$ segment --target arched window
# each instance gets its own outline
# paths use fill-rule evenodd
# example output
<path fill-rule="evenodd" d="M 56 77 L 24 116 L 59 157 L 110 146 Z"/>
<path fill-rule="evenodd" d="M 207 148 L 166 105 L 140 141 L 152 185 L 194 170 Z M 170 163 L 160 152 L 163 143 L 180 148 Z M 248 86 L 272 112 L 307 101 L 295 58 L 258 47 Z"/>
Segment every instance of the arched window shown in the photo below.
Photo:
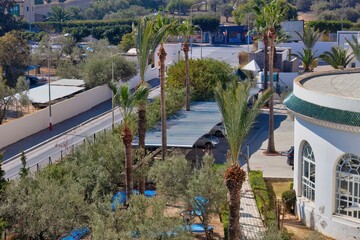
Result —
<path fill-rule="evenodd" d="M 359 219 L 360 219 L 360 157 L 353 154 L 345 154 L 339 161 L 336 168 L 336 213 Z"/>
<path fill-rule="evenodd" d="M 302 195 L 312 201 L 316 200 L 315 199 L 315 160 L 312 148 L 311 147 L 308 142 L 305 142 L 303 146 L 302 155 Z"/>

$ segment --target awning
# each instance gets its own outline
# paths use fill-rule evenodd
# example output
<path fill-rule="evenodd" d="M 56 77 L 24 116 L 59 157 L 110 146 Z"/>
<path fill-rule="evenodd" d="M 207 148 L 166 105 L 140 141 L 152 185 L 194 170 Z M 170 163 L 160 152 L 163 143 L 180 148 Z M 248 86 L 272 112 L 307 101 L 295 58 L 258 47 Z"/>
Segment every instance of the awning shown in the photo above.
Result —
<path fill-rule="evenodd" d="M 259 66 L 258 65 L 255 60 L 253 60 L 250 62 L 242 68 L 243 70 L 254 71 L 259 71 L 261 70 Z"/>

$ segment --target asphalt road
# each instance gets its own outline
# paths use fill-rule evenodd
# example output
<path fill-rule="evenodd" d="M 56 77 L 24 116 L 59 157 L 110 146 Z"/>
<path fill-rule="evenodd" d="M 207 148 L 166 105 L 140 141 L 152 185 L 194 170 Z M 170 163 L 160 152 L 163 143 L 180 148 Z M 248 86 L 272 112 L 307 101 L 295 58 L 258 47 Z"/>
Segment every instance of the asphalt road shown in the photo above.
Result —
<path fill-rule="evenodd" d="M 250 156 L 259 149 L 263 142 L 267 140 L 269 117 L 268 113 L 261 113 L 257 118 L 254 124 L 252 129 L 246 139 L 240 151 L 247 156 L 247 145 L 249 145 L 249 154 Z M 226 162 L 226 154 L 229 148 L 229 145 L 225 137 L 219 137 L 219 143 L 215 147 L 210 150 L 213 157 L 214 157 L 215 163 L 222 164 Z M 207 150 L 203 148 L 193 148 L 186 156 L 186 158 L 191 161 L 195 164 L 200 164 L 200 161 L 205 154 Z M 276 129 L 280 126 L 281 122 L 285 120 L 286 116 L 278 114 L 274 116 L 274 128 Z M 240 156 L 238 161 L 242 167 L 246 162 L 244 158 Z"/>

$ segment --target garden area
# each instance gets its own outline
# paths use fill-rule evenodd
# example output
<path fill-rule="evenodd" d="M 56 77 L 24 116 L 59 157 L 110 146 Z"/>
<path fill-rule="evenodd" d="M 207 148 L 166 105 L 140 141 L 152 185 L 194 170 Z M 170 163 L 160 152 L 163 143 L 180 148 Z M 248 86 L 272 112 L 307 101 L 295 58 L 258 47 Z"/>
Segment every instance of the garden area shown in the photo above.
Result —
<path fill-rule="evenodd" d="M 296 199 L 295 191 L 293 190 L 293 183 L 291 179 L 279 179 L 263 178 L 261 171 L 251 171 L 249 175 L 249 182 L 253 190 L 256 202 L 257 205 L 265 226 L 267 227 L 267 231 L 263 239 L 303 240 L 331 240 L 332 238 L 327 237 L 314 230 L 307 228 L 296 216 L 294 211 Z"/>

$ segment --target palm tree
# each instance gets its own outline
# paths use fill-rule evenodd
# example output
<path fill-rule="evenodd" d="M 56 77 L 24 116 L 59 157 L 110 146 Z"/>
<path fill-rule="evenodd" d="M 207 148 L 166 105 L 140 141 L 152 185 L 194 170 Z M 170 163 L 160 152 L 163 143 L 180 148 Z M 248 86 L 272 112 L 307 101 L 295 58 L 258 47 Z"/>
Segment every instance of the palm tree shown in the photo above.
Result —
<path fill-rule="evenodd" d="M 273 1 L 263 7 L 262 11 L 265 18 L 267 32 L 267 36 L 269 40 L 270 51 L 269 56 L 269 66 L 270 88 L 273 92 L 273 73 L 274 69 L 273 64 L 274 66 L 275 43 L 277 36 L 276 28 L 280 24 L 281 20 L 285 18 L 285 8 L 281 6 L 281 1 L 277 0 L 273 0 Z M 271 96 L 269 102 L 269 127 L 268 144 L 266 152 L 269 153 L 276 153 L 275 147 L 274 136 L 274 121 L 273 104 L 274 106 L 273 96 Z"/>
<path fill-rule="evenodd" d="M 189 51 L 188 38 L 194 34 L 195 28 L 189 21 L 183 21 L 178 30 L 183 36 L 183 49 L 185 57 L 185 66 L 186 86 L 186 111 L 190 111 L 190 86 L 189 67 L 189 60 L 188 53 Z"/>
<path fill-rule="evenodd" d="M 129 199 L 133 191 L 133 171 L 132 150 L 131 145 L 133 138 L 133 133 L 130 127 L 130 119 L 133 112 L 134 108 L 138 103 L 148 98 L 149 90 L 145 84 L 141 84 L 133 94 L 131 94 L 129 86 L 127 84 L 123 84 L 117 89 L 115 84 L 111 82 L 110 86 L 112 90 L 114 95 L 113 102 L 119 106 L 119 109 L 123 119 L 123 122 L 121 128 L 121 137 L 125 147 L 125 157 L 126 155 L 125 164 L 126 186 L 126 190 L 127 198 Z"/>
<path fill-rule="evenodd" d="M 360 60 L 360 43 L 358 39 L 353 35 L 352 36 L 352 40 L 354 41 L 349 41 L 346 37 L 345 39 L 346 41 L 352 49 L 354 55 L 359 62 Z"/>
<path fill-rule="evenodd" d="M 302 61 L 302 65 L 304 69 L 303 72 L 312 72 L 318 65 L 318 59 L 319 58 L 315 57 L 316 50 L 314 53 L 311 48 L 303 48 L 303 53 L 298 52 L 298 54 L 292 54 L 297 57 Z"/>
<path fill-rule="evenodd" d="M 71 20 L 71 16 L 70 15 L 63 7 L 57 6 L 53 6 L 50 11 L 49 14 L 48 20 L 54 22 L 62 22 L 66 21 Z"/>
<path fill-rule="evenodd" d="M 269 40 L 267 34 L 266 21 L 265 16 L 264 16 L 260 6 L 259 5 L 255 5 L 254 4 L 253 9 L 255 13 L 255 17 L 253 31 L 258 34 L 259 34 L 261 40 L 263 41 L 264 47 L 263 59 L 264 63 L 263 71 L 264 79 L 263 88 L 266 89 L 268 88 L 268 73 L 267 75 L 268 69 L 268 61 L 269 63 L 268 54 L 268 48 Z M 264 0 L 263 5 L 266 5 L 266 2 Z"/>
<path fill-rule="evenodd" d="M 167 151 L 167 137 L 166 116 L 166 106 L 165 83 L 165 69 L 166 69 L 165 65 L 166 55 L 167 55 L 163 44 L 167 39 L 171 35 L 177 33 L 177 25 L 176 21 L 172 21 L 168 22 L 168 20 L 158 15 L 155 27 L 155 31 L 158 33 L 161 38 L 160 47 L 158 53 L 159 58 L 160 62 L 160 80 L 161 114 L 162 136 L 162 160 L 165 160 L 166 155 Z"/>
<path fill-rule="evenodd" d="M 354 57 L 353 53 L 352 53 L 348 55 L 346 49 L 339 47 L 333 47 L 332 46 L 331 51 L 326 51 L 318 57 L 336 69 L 344 68 L 352 61 Z"/>
<path fill-rule="evenodd" d="M 300 38 L 303 43 L 307 49 L 312 49 L 320 37 L 321 36 L 321 32 L 318 30 L 316 30 L 312 27 L 306 26 L 304 29 L 303 35 L 296 31 L 295 32 Z"/>
<path fill-rule="evenodd" d="M 220 82 L 217 85 L 214 90 L 215 98 L 219 107 L 223 120 L 224 125 L 226 132 L 226 137 L 229 143 L 230 150 L 227 157 L 231 164 L 227 169 L 224 177 L 226 185 L 228 189 L 230 198 L 229 211 L 229 239 L 240 239 L 240 225 L 239 221 L 240 217 L 240 193 L 246 174 L 239 165 L 238 159 L 239 157 L 241 147 L 243 144 L 246 137 L 251 129 L 256 118 L 260 111 L 260 107 L 268 100 L 271 94 L 269 90 L 265 91 L 254 104 L 250 110 L 247 106 L 250 89 L 250 82 L 238 83 L 234 80 L 224 87 Z"/>

